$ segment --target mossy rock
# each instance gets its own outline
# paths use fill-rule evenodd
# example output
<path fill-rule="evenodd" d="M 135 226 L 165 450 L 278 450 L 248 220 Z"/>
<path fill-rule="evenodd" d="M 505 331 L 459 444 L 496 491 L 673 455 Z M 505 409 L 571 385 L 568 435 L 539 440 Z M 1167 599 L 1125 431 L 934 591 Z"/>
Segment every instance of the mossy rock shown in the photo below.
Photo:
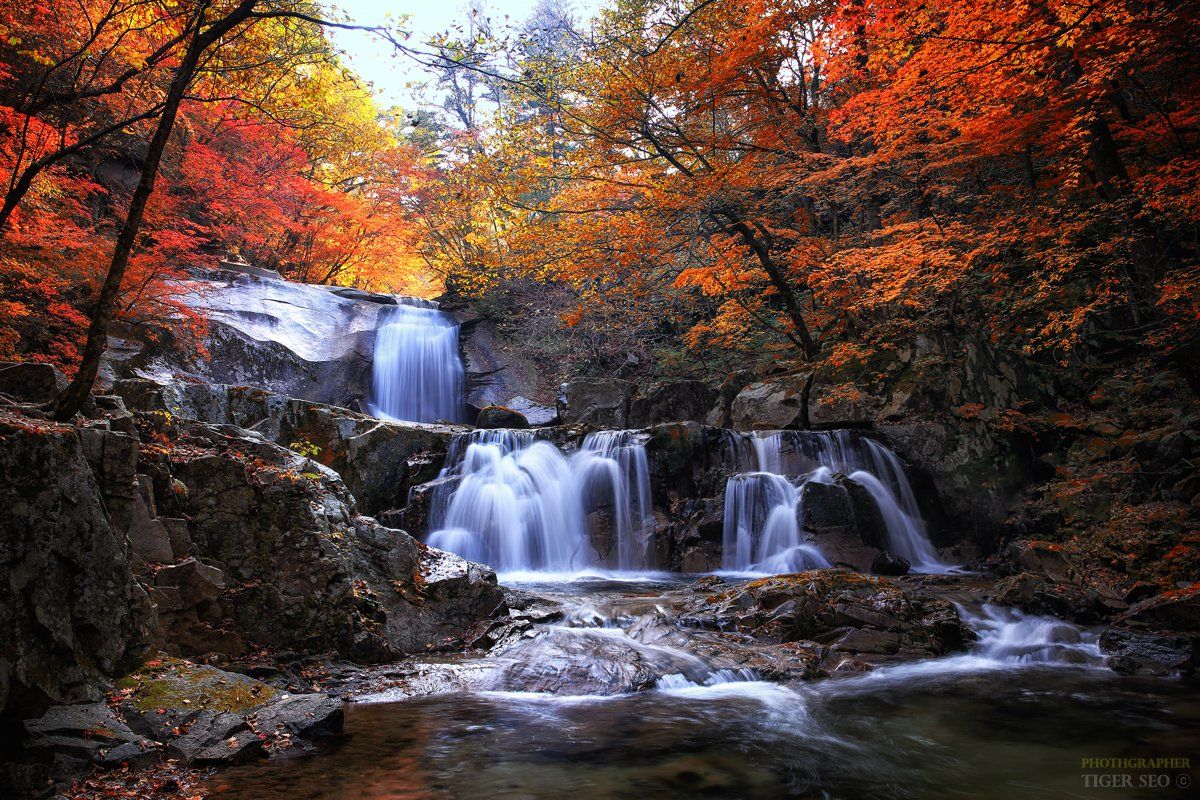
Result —
<path fill-rule="evenodd" d="M 273 687 L 248 677 L 207 666 L 174 659 L 151 662 L 141 669 L 121 679 L 116 686 L 120 689 L 131 691 L 128 701 L 141 711 L 165 708 L 178 708 L 243 713 L 263 705 L 273 698 L 277 692 Z"/>

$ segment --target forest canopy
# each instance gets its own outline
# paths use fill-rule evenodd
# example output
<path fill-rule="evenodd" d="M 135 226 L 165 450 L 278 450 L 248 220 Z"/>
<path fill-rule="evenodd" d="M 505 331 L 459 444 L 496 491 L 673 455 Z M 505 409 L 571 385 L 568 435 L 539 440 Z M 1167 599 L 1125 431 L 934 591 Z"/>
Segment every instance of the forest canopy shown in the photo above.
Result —
<path fill-rule="evenodd" d="M 188 268 L 233 255 L 296 280 L 475 300 L 503 313 L 530 315 L 596 371 L 613 371 L 632 361 L 715 378 L 733 368 L 820 365 L 865 373 L 915 337 L 969 331 L 1048 364 L 1086 367 L 1102 354 L 1133 351 L 1197 383 L 1198 136 L 1200 11 L 1185 2 L 822 2 L 818 0 L 616 0 L 585 21 L 566 4 L 543 0 L 525 22 L 502 25 L 482 6 L 471 7 L 458 29 L 419 43 L 398 27 L 373 31 L 429 70 L 432 102 L 410 109 L 383 108 L 334 47 L 329 31 L 356 25 L 317 4 L 292 1 L 82 0 L 6 5 L 0 12 L 0 164 L 5 194 L 0 216 L 0 358 L 42 359 L 73 370 L 153 135 L 192 41 L 215 20 L 238 19 L 196 58 L 122 279 L 113 313 L 129 325 L 190 318 L 175 294 Z"/>

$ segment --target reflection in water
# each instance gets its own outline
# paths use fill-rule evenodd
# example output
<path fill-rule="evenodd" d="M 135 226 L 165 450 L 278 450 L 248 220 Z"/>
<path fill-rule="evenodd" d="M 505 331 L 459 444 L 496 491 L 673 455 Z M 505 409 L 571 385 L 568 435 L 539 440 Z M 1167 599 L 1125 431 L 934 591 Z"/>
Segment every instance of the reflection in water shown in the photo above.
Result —
<path fill-rule="evenodd" d="M 214 796 L 230 800 L 443 798 L 493 800 L 504 798 L 668 798 L 690 797 L 769 798 L 1082 797 L 1079 764 L 1083 756 L 1195 755 L 1200 711 L 1180 683 L 1122 681 L 1103 671 L 1031 667 L 1014 671 L 966 673 L 867 682 L 834 680 L 794 688 L 758 682 L 695 686 L 599 699 L 504 693 L 468 693 L 381 704 L 352 705 L 347 712 L 347 736 L 312 757 L 240 767 L 217 775 Z M 1158 789 L 1154 797 L 1187 796 Z M 1137 797 L 1117 791 L 1104 797 Z"/>

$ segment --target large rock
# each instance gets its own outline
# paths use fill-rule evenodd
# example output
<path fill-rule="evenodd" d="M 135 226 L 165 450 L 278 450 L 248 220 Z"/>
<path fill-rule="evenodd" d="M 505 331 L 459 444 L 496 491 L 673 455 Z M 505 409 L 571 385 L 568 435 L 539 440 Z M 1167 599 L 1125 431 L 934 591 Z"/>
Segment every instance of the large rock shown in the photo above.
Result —
<path fill-rule="evenodd" d="M 839 570 L 818 570 L 792 575 L 783 575 L 742 584 L 713 595 L 699 596 L 683 619 L 704 629 L 749 632 L 767 642 L 785 643 L 807 640 L 831 644 L 831 650 L 858 656 L 869 655 L 920 657 L 942 654 L 962 647 L 972 636 L 949 601 L 904 589 L 888 580 Z"/>
<path fill-rule="evenodd" d="M 628 427 L 629 409 L 634 385 L 624 380 L 612 378 L 576 378 L 561 385 L 558 401 L 559 418 L 565 425 L 587 425 L 601 428 L 622 429 Z"/>
<path fill-rule="evenodd" d="M 153 340 L 134 331 L 118 337 L 141 343 L 141 348 L 122 347 L 107 364 L 116 377 L 150 377 L 160 381 L 181 374 L 210 383 L 253 386 L 286 396 L 344 406 L 369 398 L 375 332 L 380 309 L 394 304 L 394 298 L 284 281 L 265 272 L 256 276 L 244 270 L 215 271 L 183 283 L 185 302 L 206 319 L 205 352 L 176 336 L 173 327 L 163 327 Z"/>
<path fill-rule="evenodd" d="M 877 531 L 873 528 L 874 517 L 861 513 L 859 504 L 863 499 L 856 494 L 852 497 L 848 487 L 851 482 L 848 478 L 839 482 L 826 484 L 811 481 L 803 485 L 797 511 L 801 528 L 812 536 L 813 542 L 832 564 L 851 568 L 860 572 L 868 572 L 880 553 L 877 540 Z M 868 495 L 866 499 L 877 516 L 878 512 Z M 860 529 L 859 518 L 865 516 L 864 524 Z"/>
<path fill-rule="evenodd" d="M 610 695 L 649 689 L 665 675 L 681 674 L 697 682 L 704 680 L 710 671 L 702 660 L 678 650 L 641 643 L 611 629 L 551 627 L 532 638 L 519 640 L 503 652 L 495 671 L 483 688 L 495 690 L 577 695 Z"/>
<path fill-rule="evenodd" d="M 115 533 L 101 503 L 101 491 L 86 459 L 77 429 L 20 417 L 0 411 L 0 686 L 0 711 L 35 716 L 50 704 L 98 699 L 105 680 L 126 670 L 141 655 L 153 618 L 149 600 L 135 579 L 125 553 L 125 538 Z"/>
<path fill-rule="evenodd" d="M 646 427 L 670 422 L 685 421 L 704 422 L 716 399 L 716 393 L 712 387 L 702 381 L 685 380 L 661 382 L 639 389 L 630 404 L 628 425 L 635 428 Z"/>
<path fill-rule="evenodd" d="M 773 382 L 757 382 L 745 387 L 734 397 L 730 406 L 730 422 L 735 429 L 742 430 L 765 429 L 781 429 L 803 427 L 807 413 L 804 405 L 802 384 L 796 385 Z"/>
<path fill-rule="evenodd" d="M 488 429 L 525 429 L 531 426 L 529 421 L 521 412 L 502 406 L 493 405 L 482 408 L 477 416 L 475 424 L 477 428 Z"/>
<path fill-rule="evenodd" d="M 0 396 L 6 396 L 18 402 L 31 403 L 47 403 L 67 387 L 67 381 L 64 375 L 56 368 L 48 364 L 28 362 L 0 362 Z"/>
<path fill-rule="evenodd" d="M 306 651 L 334 650 L 347 657 L 374 660 L 394 654 L 462 644 L 467 629 L 502 611 L 502 597 L 490 570 L 424 547 L 402 531 L 385 528 L 369 517 L 358 516 L 355 500 L 337 474 L 301 455 L 236 429 L 173 421 L 173 438 L 188 447 L 167 450 L 162 465 L 183 489 L 171 494 L 175 515 L 186 516 L 196 562 L 183 562 L 167 572 L 173 577 L 156 585 L 173 613 L 190 613 L 214 631 L 209 640 L 221 643 L 217 633 L 237 636 L 227 640 Z M 150 414 L 146 422 L 161 423 Z"/>

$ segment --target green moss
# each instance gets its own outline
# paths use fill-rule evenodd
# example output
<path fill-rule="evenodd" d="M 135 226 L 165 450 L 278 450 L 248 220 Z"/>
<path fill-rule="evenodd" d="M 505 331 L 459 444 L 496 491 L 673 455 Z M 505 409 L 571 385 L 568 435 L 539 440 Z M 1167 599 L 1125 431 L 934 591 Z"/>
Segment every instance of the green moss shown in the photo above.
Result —
<path fill-rule="evenodd" d="M 268 685 L 247 677 L 175 659 L 165 659 L 151 664 L 117 682 L 117 688 L 133 692 L 128 699 L 140 710 L 171 708 L 207 709 L 240 713 L 264 704 L 276 694 L 277 690 Z"/>

